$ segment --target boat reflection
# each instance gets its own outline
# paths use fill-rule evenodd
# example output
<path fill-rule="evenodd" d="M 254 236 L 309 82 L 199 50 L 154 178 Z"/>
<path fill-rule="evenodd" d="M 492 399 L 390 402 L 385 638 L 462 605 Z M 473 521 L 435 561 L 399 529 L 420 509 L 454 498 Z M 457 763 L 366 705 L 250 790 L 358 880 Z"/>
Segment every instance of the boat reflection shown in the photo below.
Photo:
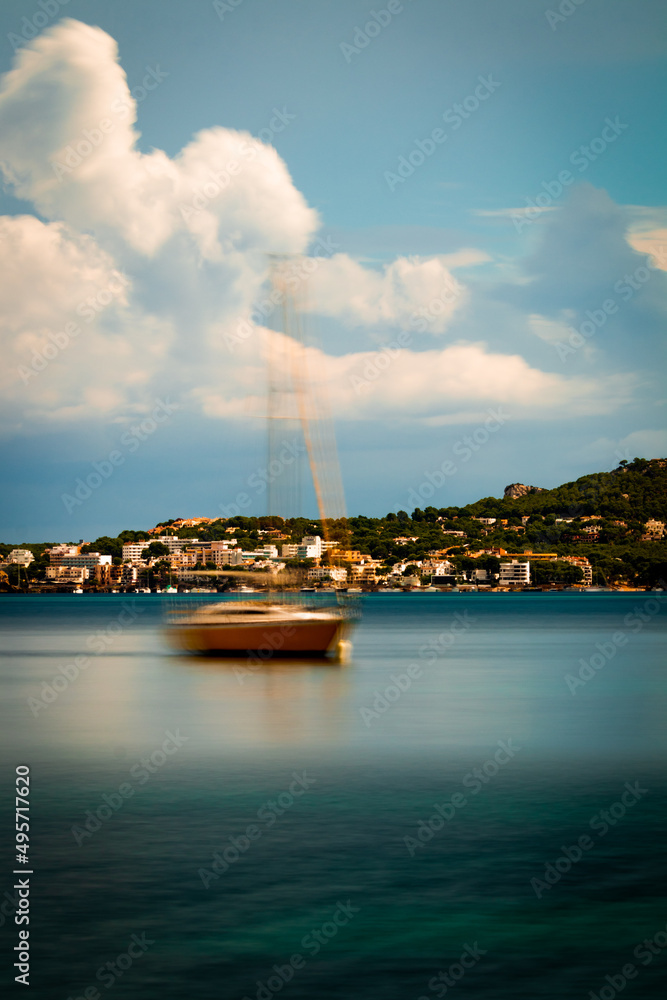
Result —
<path fill-rule="evenodd" d="M 302 743 L 339 744 L 350 727 L 351 673 L 343 664 L 325 656 L 277 657 L 258 662 L 256 657 L 178 655 L 170 658 L 172 665 L 190 682 L 188 696 L 197 707 L 197 720 L 202 732 L 219 734 L 225 744 L 238 746 L 297 745 Z"/>

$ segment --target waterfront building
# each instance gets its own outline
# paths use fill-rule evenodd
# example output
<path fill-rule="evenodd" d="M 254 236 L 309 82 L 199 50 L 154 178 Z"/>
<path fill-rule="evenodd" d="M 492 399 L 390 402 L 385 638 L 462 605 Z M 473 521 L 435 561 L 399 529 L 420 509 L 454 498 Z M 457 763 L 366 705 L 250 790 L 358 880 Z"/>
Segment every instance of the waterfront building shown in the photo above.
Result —
<path fill-rule="evenodd" d="M 510 562 L 501 562 L 500 569 L 499 582 L 501 586 L 524 586 L 530 584 L 530 562 L 521 562 L 513 558 Z"/>

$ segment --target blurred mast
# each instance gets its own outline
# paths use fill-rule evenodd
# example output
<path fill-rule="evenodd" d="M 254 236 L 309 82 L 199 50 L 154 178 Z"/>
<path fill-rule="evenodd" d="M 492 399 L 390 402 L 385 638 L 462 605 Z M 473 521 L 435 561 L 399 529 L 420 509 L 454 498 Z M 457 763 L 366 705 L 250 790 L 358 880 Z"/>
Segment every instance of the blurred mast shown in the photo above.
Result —
<path fill-rule="evenodd" d="M 314 362 L 315 347 L 308 343 L 304 320 L 307 310 L 307 281 L 305 268 L 296 266 L 306 259 L 297 255 L 272 255 L 271 278 L 273 289 L 278 292 L 282 316 L 282 343 L 276 343 L 276 338 L 270 337 L 268 354 L 269 370 L 269 461 L 275 460 L 276 436 L 275 427 L 278 419 L 298 419 L 306 448 L 325 542 L 329 540 L 329 521 L 346 517 L 344 494 L 338 461 L 325 377 L 315 378 L 309 364 Z M 296 413 L 286 410 L 286 398 L 291 397 L 296 405 Z"/>

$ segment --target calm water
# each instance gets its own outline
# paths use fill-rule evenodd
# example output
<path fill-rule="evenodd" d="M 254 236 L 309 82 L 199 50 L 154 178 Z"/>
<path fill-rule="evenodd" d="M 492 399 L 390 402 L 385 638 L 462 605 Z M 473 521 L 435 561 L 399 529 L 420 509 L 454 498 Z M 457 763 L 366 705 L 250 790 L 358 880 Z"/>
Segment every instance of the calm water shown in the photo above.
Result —
<path fill-rule="evenodd" d="M 11 911 L 14 768 L 31 766 L 31 997 L 207 998 L 385 1000 L 591 997 L 662 997 L 667 966 L 665 889 L 667 702 L 664 595 L 370 595 L 347 666 L 280 662 L 249 671 L 242 661 L 197 660 L 170 651 L 161 628 L 166 599 L 159 595 L 3 597 L 0 602 L 4 642 L 1 720 L 3 813 L 2 956 L 11 982 L 17 931 Z"/>

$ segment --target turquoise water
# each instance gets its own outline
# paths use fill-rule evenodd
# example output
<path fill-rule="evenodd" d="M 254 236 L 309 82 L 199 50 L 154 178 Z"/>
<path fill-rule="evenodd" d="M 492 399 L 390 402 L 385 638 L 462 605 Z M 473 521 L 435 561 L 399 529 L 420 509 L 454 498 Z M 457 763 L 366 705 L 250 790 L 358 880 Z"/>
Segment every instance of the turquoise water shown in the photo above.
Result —
<path fill-rule="evenodd" d="M 664 666 L 665 610 L 661 594 L 387 595 L 367 597 L 348 665 L 282 661 L 252 669 L 242 661 L 197 660 L 169 650 L 162 625 L 166 599 L 158 595 L 5 597 L 0 603 L 4 640 L 0 737 L 5 806 L 18 763 L 31 767 L 31 988 L 33 997 L 123 996 L 149 998 L 411 998 L 460 997 L 486 998 L 658 997 L 667 970 L 665 885 L 667 697 Z M 6 962 L 18 938 L 11 911 L 13 854 L 3 836 L 2 955 Z M 5 808 L 0 821 L 10 836 L 13 819 Z"/>

